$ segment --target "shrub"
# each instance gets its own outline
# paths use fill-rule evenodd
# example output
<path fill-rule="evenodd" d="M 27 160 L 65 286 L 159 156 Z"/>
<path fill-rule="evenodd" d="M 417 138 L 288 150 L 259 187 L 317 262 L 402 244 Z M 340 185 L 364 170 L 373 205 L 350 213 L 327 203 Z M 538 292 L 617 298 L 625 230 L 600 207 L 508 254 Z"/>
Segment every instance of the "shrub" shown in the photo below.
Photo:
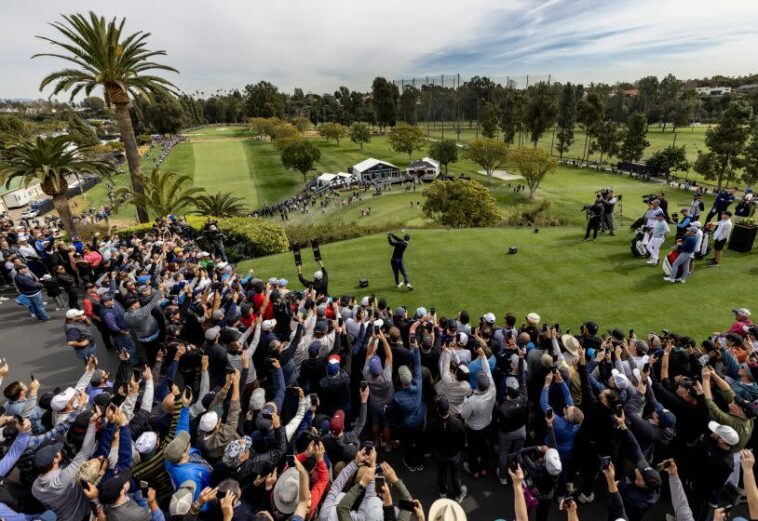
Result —
<path fill-rule="evenodd" d="M 508 226 L 559 226 L 567 224 L 565 220 L 553 214 L 551 207 L 551 200 L 543 199 L 535 203 L 517 207 L 514 211 L 508 214 L 503 221 L 503 225 Z"/>
<path fill-rule="evenodd" d="M 226 236 L 225 249 L 230 259 L 235 262 L 245 259 L 285 252 L 288 248 L 289 242 L 283 228 L 277 224 L 261 219 L 242 217 L 233 218 L 218 218 L 218 227 Z M 134 234 L 144 237 L 152 228 L 152 224 L 148 223 L 119 229 L 118 236 L 125 237 Z M 198 216 L 187 216 L 186 220 L 188 225 L 199 234 L 208 218 Z M 199 244 L 205 248 L 202 239 L 198 237 Z"/>
<path fill-rule="evenodd" d="M 468 181 L 460 179 L 452 180 L 436 180 L 422 191 L 426 199 L 423 204 L 423 215 L 438 224 L 452 228 L 463 228 L 495 226 L 501 223 L 503 216 L 499 210 L 494 198 L 489 190 L 476 181 Z"/>
<path fill-rule="evenodd" d="M 319 243 L 323 244 L 356 238 L 401 228 L 405 226 L 404 221 L 398 221 L 363 225 L 352 222 L 348 224 L 341 222 L 333 222 L 318 224 L 311 224 L 307 225 L 295 224 L 285 226 L 285 231 L 290 242 L 297 242 L 303 245 L 307 245 L 311 239 L 316 239 Z"/>

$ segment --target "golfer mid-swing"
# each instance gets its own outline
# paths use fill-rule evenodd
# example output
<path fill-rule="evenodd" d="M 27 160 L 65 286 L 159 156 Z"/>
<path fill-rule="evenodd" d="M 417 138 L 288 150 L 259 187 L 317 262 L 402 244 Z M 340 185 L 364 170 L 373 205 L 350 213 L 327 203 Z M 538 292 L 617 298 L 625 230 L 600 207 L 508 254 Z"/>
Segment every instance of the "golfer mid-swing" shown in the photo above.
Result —
<path fill-rule="evenodd" d="M 391 260 L 391 264 L 393 271 L 396 287 L 401 288 L 405 284 L 411 291 L 413 288 L 409 281 L 403 262 L 403 256 L 411 236 L 407 234 L 401 239 L 393 234 L 388 232 L 388 243 L 394 248 Z M 401 273 L 403 277 L 403 282 L 399 282 L 399 274 Z"/>

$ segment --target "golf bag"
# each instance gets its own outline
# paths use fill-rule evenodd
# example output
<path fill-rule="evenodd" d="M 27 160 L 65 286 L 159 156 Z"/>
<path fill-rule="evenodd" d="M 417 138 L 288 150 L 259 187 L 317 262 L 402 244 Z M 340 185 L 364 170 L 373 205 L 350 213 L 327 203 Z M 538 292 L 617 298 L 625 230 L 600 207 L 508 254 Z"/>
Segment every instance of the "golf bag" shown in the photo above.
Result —
<path fill-rule="evenodd" d="M 649 253 L 647 250 L 646 246 L 643 242 L 646 233 L 651 229 L 643 224 L 636 229 L 634 236 L 630 242 L 631 250 L 632 255 L 636 257 L 649 257 Z"/>
<path fill-rule="evenodd" d="M 707 257 L 710 251 L 710 244 L 709 244 L 712 233 L 715 227 L 713 223 L 707 223 L 703 229 L 703 236 L 701 246 L 699 250 L 695 254 L 695 259 L 701 259 Z"/>

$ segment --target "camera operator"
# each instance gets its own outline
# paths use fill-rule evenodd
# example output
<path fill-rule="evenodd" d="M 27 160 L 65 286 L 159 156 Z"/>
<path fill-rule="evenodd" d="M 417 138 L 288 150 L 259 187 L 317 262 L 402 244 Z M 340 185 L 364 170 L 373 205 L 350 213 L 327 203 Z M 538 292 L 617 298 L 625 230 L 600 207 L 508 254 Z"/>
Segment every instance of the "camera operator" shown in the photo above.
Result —
<path fill-rule="evenodd" d="M 603 197 L 602 201 L 604 208 L 604 212 L 602 220 L 610 235 L 615 236 L 613 214 L 615 205 L 617 200 L 612 189 L 602 190 L 601 194 Z"/>
<path fill-rule="evenodd" d="M 602 195 L 598 192 L 594 204 L 590 206 L 585 206 L 584 210 L 588 217 L 587 227 L 584 241 L 589 241 L 590 232 L 593 233 L 592 241 L 596 240 L 599 228 L 604 215 L 605 208 Z"/>

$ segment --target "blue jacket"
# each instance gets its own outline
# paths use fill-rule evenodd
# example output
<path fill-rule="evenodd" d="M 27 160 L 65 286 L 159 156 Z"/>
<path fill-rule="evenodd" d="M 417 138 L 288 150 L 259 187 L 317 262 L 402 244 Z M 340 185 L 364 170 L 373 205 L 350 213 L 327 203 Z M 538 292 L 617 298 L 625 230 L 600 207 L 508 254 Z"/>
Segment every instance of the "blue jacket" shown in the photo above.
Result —
<path fill-rule="evenodd" d="M 403 429 L 414 429 L 422 426 L 423 424 L 426 412 L 426 407 L 422 400 L 421 364 L 419 348 L 412 348 L 411 353 L 413 364 L 413 375 L 410 387 L 396 390 L 393 400 L 395 404 L 395 412 L 399 421 L 399 426 Z"/>
<path fill-rule="evenodd" d="M 682 242 L 679 246 L 679 251 L 682 253 L 694 253 L 698 240 L 696 235 L 686 235 L 682 238 Z"/>
<path fill-rule="evenodd" d="M 720 191 L 717 195 L 714 201 L 713 208 L 714 208 L 723 212 L 727 210 L 729 206 L 735 199 L 734 195 L 730 194 L 725 191 Z"/>
<path fill-rule="evenodd" d="M 165 466 L 175 489 L 179 488 L 181 484 L 188 480 L 194 481 L 197 485 L 195 490 L 194 499 L 196 500 L 204 488 L 210 486 L 212 468 L 202 457 L 199 450 L 190 447 L 189 454 L 189 462 L 182 464 L 175 464 L 165 460 Z M 189 425 L 190 413 L 189 408 L 185 407 L 181 410 L 176 430 L 176 434 L 182 431 L 189 431 Z M 208 506 L 210 504 L 206 504 L 203 509 Z"/>
<path fill-rule="evenodd" d="M 568 463 L 571 452 L 576 435 L 581 426 L 580 424 L 573 424 L 563 417 L 556 413 L 553 417 L 553 430 L 555 438 L 556 448 L 564 462 Z M 574 405 L 568 385 L 562 381 L 561 389 L 566 407 Z M 543 413 L 550 407 L 548 400 L 549 388 L 543 387 L 540 399 L 540 403 Z M 551 440 L 546 436 L 546 443 L 549 447 Z"/>
<path fill-rule="evenodd" d="M 473 360 L 471 361 L 468 367 L 470 371 L 469 382 L 473 391 L 477 386 L 476 382 L 477 378 L 477 373 L 482 370 L 482 364 L 480 359 L 478 356 Z M 488 360 L 489 367 L 492 374 L 494 374 L 495 369 L 496 365 L 496 359 L 493 353 Z"/>

